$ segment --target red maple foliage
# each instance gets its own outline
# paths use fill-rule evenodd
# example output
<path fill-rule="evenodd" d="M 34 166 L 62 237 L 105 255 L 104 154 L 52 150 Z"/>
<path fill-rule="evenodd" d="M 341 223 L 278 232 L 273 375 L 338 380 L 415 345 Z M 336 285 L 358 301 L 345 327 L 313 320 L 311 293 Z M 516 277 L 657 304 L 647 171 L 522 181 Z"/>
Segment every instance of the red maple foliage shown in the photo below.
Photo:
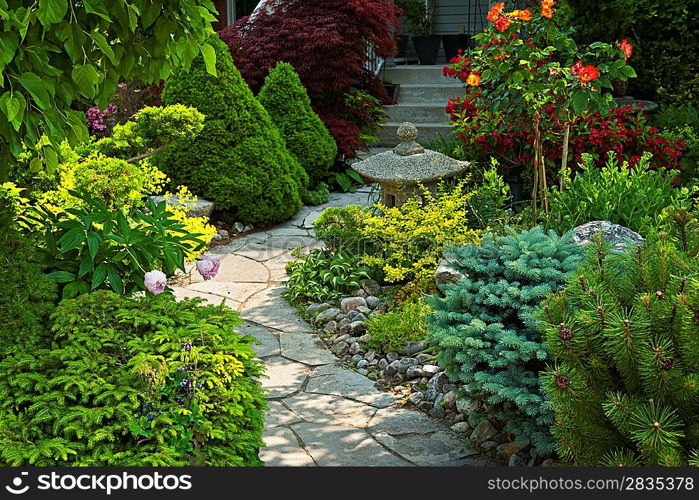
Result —
<path fill-rule="evenodd" d="M 222 30 L 219 34 L 230 49 L 237 67 L 254 92 L 258 92 L 268 72 L 279 60 L 293 64 L 308 92 L 315 110 L 328 127 L 343 154 L 353 157 L 355 150 L 361 149 L 361 118 L 345 104 L 345 94 L 352 89 L 360 89 L 385 102 L 390 101 L 382 85 L 376 85 L 377 79 L 366 67 L 368 46 L 372 46 L 377 56 L 388 57 L 394 53 L 395 47 L 392 31 L 397 24 L 398 9 L 391 0 L 287 0 L 283 2 L 268 0 L 266 4 L 274 4 L 272 9 L 262 8 L 256 14 Z"/>

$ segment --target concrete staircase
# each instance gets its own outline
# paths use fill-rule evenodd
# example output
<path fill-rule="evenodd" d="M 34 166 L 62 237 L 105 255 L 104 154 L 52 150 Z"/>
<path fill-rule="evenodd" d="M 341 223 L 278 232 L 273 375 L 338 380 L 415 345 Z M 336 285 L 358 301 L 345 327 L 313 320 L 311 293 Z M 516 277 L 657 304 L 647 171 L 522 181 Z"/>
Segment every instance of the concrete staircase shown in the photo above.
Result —
<path fill-rule="evenodd" d="M 418 141 L 425 141 L 432 140 L 438 133 L 446 138 L 452 127 L 448 125 L 449 119 L 445 111 L 445 107 L 449 98 L 463 95 L 464 91 L 461 83 L 457 80 L 443 76 L 443 65 L 428 66 L 412 65 L 405 65 L 386 68 L 384 78 L 393 83 L 400 84 L 397 99 L 398 104 L 385 107 L 387 122 L 383 124 L 379 136 L 378 147 L 393 147 L 397 144 L 396 131 L 401 124 L 406 121 L 413 122 L 417 127 L 420 134 Z"/>

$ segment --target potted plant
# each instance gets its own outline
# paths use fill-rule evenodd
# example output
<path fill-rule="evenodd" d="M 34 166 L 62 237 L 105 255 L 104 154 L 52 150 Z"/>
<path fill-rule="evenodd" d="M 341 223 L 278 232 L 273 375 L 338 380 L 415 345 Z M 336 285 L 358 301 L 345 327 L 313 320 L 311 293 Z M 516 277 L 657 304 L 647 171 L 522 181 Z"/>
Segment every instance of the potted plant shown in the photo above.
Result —
<path fill-rule="evenodd" d="M 459 50 L 467 51 L 470 47 L 470 35 L 463 33 L 453 34 L 442 35 L 442 40 L 445 54 L 447 61 L 449 61 L 458 55 Z"/>
<path fill-rule="evenodd" d="M 413 34 L 411 38 L 421 65 L 432 65 L 436 64 L 437 56 L 439 51 L 441 40 L 441 36 L 433 34 L 434 10 L 431 0 L 409 0 L 400 4 L 406 16 L 410 31 Z"/>

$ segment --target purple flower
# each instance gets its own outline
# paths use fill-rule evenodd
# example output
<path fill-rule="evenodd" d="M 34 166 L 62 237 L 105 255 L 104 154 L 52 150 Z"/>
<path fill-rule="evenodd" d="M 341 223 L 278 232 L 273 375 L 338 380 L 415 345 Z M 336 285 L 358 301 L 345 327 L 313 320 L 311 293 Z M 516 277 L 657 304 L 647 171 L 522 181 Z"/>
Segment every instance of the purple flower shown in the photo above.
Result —
<path fill-rule="evenodd" d="M 219 259 L 214 256 L 210 254 L 204 254 L 201 259 L 196 262 L 196 266 L 198 271 L 205 280 L 209 280 L 215 277 L 218 272 L 220 267 L 220 263 Z"/>
<path fill-rule="evenodd" d="M 162 272 L 158 270 L 154 270 L 145 274 L 144 279 L 145 286 L 147 290 L 156 295 L 160 294 L 164 291 L 167 284 L 167 279 L 166 275 Z"/>
<path fill-rule="evenodd" d="M 192 347 L 192 345 L 190 342 L 186 342 L 183 344 L 183 348 L 185 352 L 190 352 Z"/>

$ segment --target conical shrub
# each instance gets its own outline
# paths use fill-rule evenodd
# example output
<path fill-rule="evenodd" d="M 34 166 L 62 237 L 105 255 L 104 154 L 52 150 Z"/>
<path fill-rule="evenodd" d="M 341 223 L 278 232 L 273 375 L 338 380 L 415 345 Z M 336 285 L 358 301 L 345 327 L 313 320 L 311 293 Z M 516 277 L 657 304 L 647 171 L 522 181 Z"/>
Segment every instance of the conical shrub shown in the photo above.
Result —
<path fill-rule="evenodd" d="M 307 173 L 313 187 L 328 174 L 337 154 L 337 145 L 318 115 L 312 110 L 310 98 L 298 75 L 290 63 L 280 62 L 269 73 L 257 98 L 268 112 L 276 126 L 280 130 L 289 150 L 296 158 Z"/>
<path fill-rule="evenodd" d="M 263 225 L 276 223 L 292 217 L 300 207 L 308 184 L 308 176 L 295 158 L 287 150 L 285 143 L 264 107 L 258 102 L 234 65 L 228 48 L 216 35 L 207 41 L 215 50 L 217 77 L 207 72 L 204 59 L 201 55 L 196 58 L 189 69 L 176 72 L 168 82 L 163 93 L 164 104 L 182 104 L 194 107 L 206 116 L 204 128 L 195 140 L 179 142 L 165 149 L 157 160 L 158 165 L 170 178 L 174 185 L 187 185 L 194 194 L 215 202 L 217 209 L 229 212 L 231 218 L 252 224 Z"/>

